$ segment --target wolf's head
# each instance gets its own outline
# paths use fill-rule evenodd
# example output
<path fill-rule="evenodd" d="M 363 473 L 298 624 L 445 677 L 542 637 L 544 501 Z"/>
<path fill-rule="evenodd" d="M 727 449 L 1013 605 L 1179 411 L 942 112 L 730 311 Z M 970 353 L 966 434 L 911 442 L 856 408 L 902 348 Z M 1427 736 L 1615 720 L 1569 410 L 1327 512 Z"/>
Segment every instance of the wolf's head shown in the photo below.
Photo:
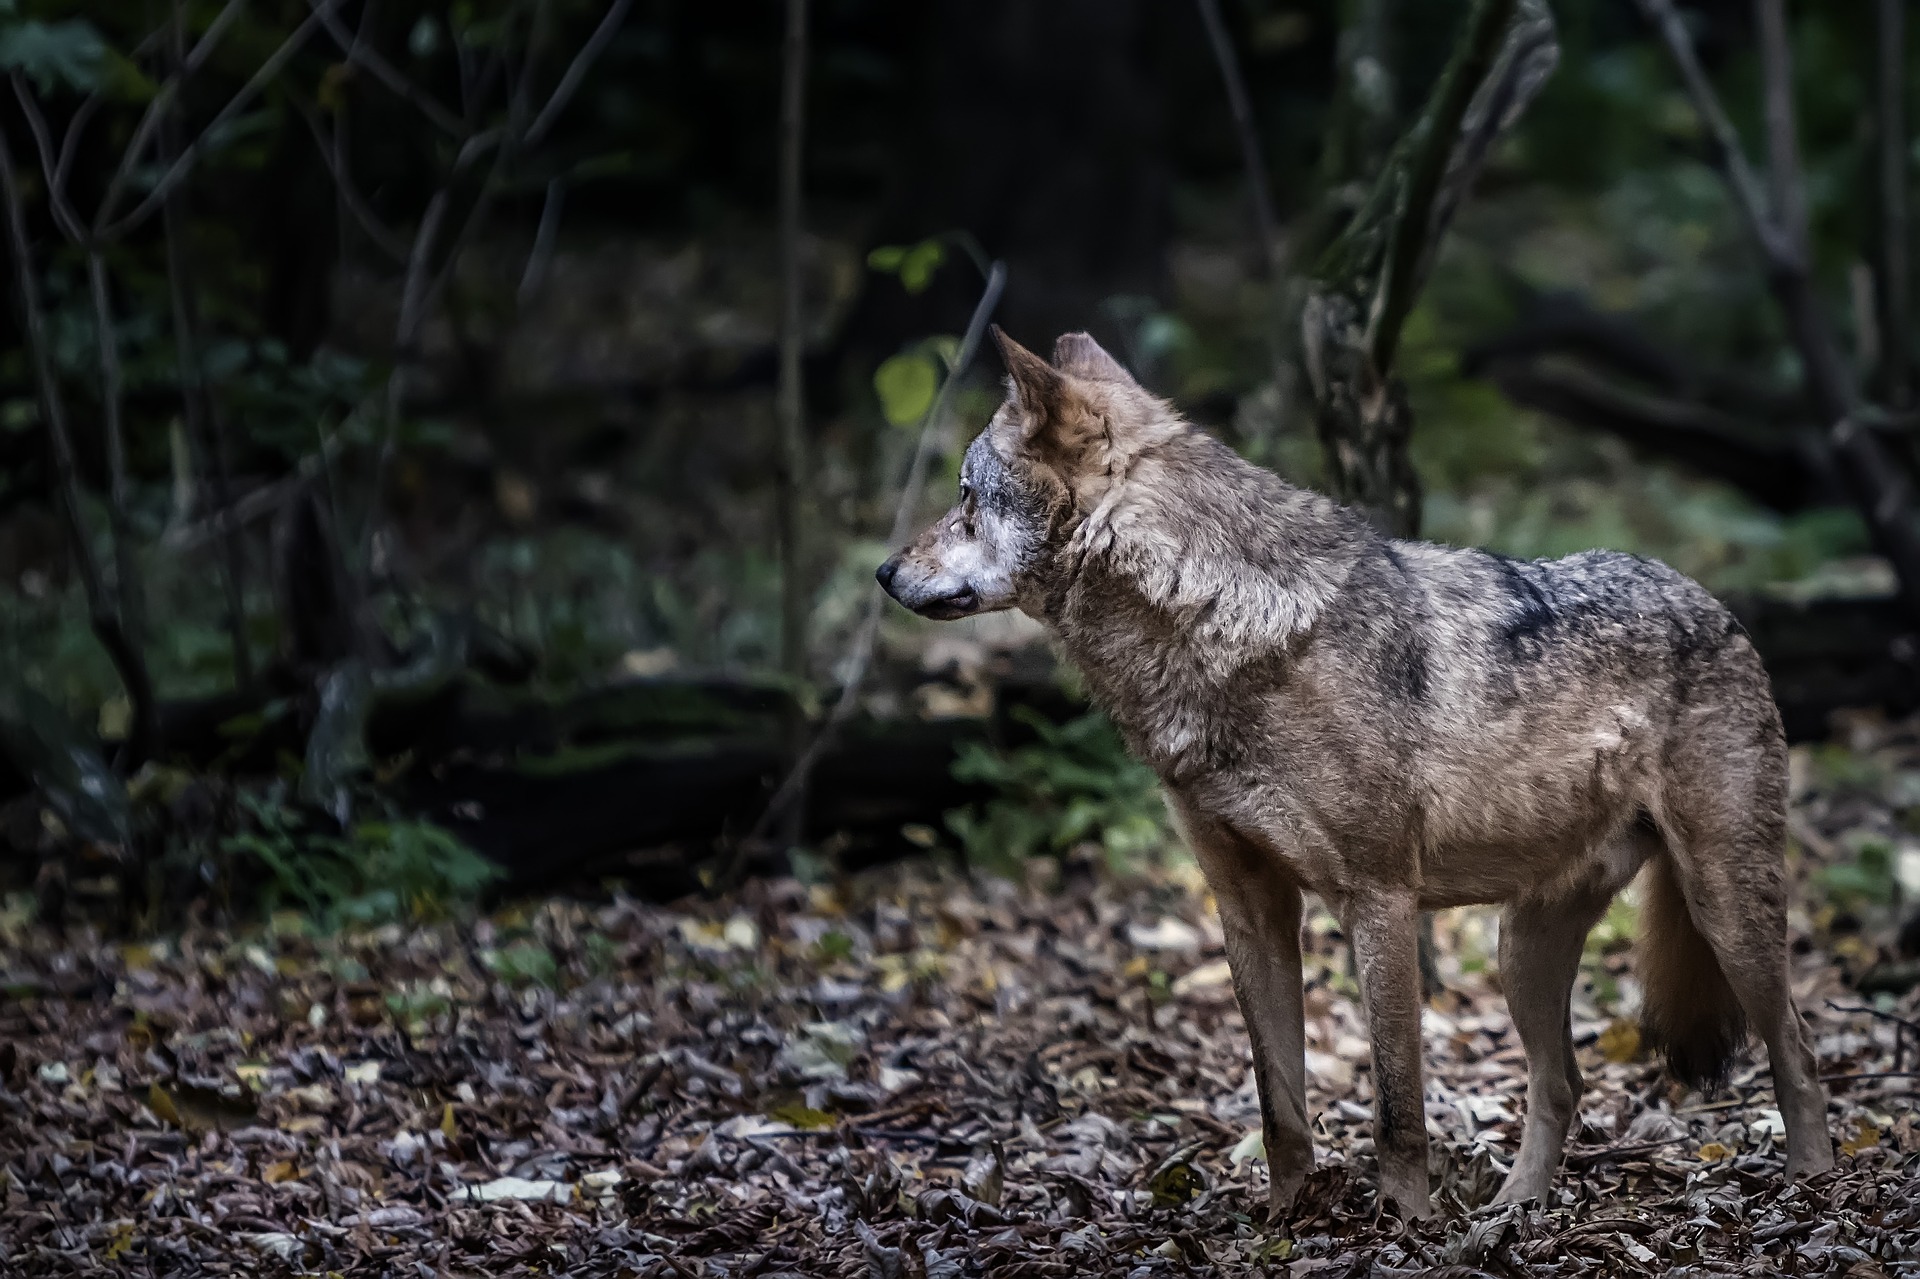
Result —
<path fill-rule="evenodd" d="M 876 579 L 895 600 L 922 616 L 946 621 L 1016 606 L 1036 616 L 1074 531 L 1123 477 L 1128 459 L 1153 438 L 1182 428 L 1148 392 L 1086 333 L 1064 334 L 1056 343 L 1052 364 L 1011 340 L 996 325 L 992 331 L 1007 369 L 1008 397 L 966 452 L 960 471 L 957 505 L 879 568 Z"/>

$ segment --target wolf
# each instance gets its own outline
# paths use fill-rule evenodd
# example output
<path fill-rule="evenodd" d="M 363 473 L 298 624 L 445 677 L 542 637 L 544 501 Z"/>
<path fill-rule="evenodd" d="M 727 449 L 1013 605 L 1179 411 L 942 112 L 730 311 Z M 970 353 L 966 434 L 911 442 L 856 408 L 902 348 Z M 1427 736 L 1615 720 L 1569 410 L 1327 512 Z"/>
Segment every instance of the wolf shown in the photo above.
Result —
<path fill-rule="evenodd" d="M 1500 1201 L 1547 1200 L 1583 1087 L 1571 1040 L 1570 997 L 1586 935 L 1620 889 L 1644 875 L 1638 956 L 1644 1034 L 1684 1082 L 1721 1078 L 1752 1027 L 1766 1045 L 1785 1126 L 1789 1178 L 1832 1167 L 1825 1098 L 1789 982 L 1785 864 L 1786 748 L 1767 674 L 1742 626 L 1703 587 L 1658 561 L 1601 550 L 1535 562 L 1380 535 L 1363 515 L 1284 481 L 1188 423 L 1084 333 L 1061 336 L 1050 363 L 993 329 L 1007 372 L 1007 398 L 963 455 L 957 505 L 876 571 L 882 588 L 916 614 L 941 621 L 1015 608 L 1044 623 L 1136 755 L 1152 767 L 1217 900 L 1234 987 L 1251 1042 L 1275 1216 L 1283 1217 L 1313 1165 L 1313 1140 L 1306 1107 L 1300 935 L 1303 891 L 1318 893 L 1351 941 L 1370 1036 L 1380 1200 L 1413 1217 L 1430 1213 L 1416 939 L 1421 910 L 1500 903 L 1499 977 L 1528 1062 L 1524 1132 Z"/>

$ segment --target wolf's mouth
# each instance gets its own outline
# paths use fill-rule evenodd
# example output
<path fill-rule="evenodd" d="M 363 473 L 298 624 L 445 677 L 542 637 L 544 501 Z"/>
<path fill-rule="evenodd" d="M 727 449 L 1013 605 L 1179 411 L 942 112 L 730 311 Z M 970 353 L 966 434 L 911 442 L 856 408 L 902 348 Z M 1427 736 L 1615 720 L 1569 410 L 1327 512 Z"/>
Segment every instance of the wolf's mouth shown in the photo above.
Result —
<path fill-rule="evenodd" d="M 953 594 L 925 602 L 914 610 L 920 615 L 933 620 L 956 620 L 970 615 L 978 609 L 980 599 L 972 587 L 964 587 Z"/>

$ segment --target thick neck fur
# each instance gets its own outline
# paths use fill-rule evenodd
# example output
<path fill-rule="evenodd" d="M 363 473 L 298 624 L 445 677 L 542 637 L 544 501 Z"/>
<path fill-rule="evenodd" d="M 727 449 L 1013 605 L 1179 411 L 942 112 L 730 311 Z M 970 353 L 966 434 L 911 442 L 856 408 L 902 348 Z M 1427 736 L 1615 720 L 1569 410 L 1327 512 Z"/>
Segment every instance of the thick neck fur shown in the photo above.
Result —
<path fill-rule="evenodd" d="M 1363 518 L 1316 494 L 1293 487 L 1199 431 L 1185 427 L 1139 452 L 1061 550 L 1060 585 L 1046 619 L 1136 751 L 1168 775 L 1204 767 L 1219 745 L 1208 738 L 1233 721 L 1212 704 L 1247 667 L 1272 665 L 1281 679 L 1296 648 L 1341 588 L 1354 562 L 1380 540 Z"/>

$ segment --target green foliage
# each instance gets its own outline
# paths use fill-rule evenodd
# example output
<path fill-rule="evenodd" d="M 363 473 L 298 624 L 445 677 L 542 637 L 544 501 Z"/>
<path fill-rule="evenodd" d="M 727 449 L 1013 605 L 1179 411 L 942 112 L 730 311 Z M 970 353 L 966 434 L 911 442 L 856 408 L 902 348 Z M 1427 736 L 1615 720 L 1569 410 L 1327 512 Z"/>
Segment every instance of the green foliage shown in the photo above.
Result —
<path fill-rule="evenodd" d="M 1038 741 L 1011 751 L 998 751 L 976 743 L 963 748 L 952 770 L 958 780 L 992 787 L 995 799 L 949 813 L 948 824 L 974 865 L 1008 869 L 1036 855 L 1060 853 L 1085 840 L 1101 845 L 1110 864 L 1122 870 L 1166 844 L 1170 831 L 1157 779 L 1150 769 L 1129 756 L 1111 722 L 1095 711 L 1058 726 L 1024 707 L 1013 713 L 1038 733 Z"/>
<path fill-rule="evenodd" d="M 1885 841 L 1874 837 L 1859 841 L 1851 860 L 1819 867 L 1811 876 L 1811 883 L 1838 909 L 1857 912 L 1871 908 L 1891 906 L 1898 901 L 1899 887 L 1895 873 L 1894 849 Z"/>
<path fill-rule="evenodd" d="M 873 384 L 885 417 L 894 426 L 909 427 L 918 423 L 934 404 L 940 377 L 932 359 L 923 349 L 894 355 L 878 366 L 873 377 Z"/>
<path fill-rule="evenodd" d="M 0 26 L 0 70 L 23 73 L 43 95 L 51 92 L 59 85 L 82 93 L 102 86 L 109 59 L 109 49 L 91 23 L 78 19 L 52 23 L 30 20 Z"/>
<path fill-rule="evenodd" d="M 227 837 L 222 845 L 231 874 L 257 880 L 265 907 L 296 906 L 326 927 L 432 917 L 470 906 L 501 872 L 445 829 L 430 822 L 408 819 L 361 822 L 342 837 L 314 830 L 300 814 L 267 797 L 248 794 L 241 799 L 253 828 Z"/>
<path fill-rule="evenodd" d="M 519 987 L 531 985 L 553 988 L 558 981 L 559 965 L 552 951 L 537 941 L 522 939 L 499 949 L 484 952 L 481 958 L 488 970 L 510 986 Z"/>
<path fill-rule="evenodd" d="M 870 252 L 867 259 L 869 267 L 878 272 L 895 275 L 908 294 L 919 295 L 929 286 L 935 273 L 946 260 L 947 252 L 945 243 L 940 238 L 931 238 L 909 246 L 892 245 L 877 247 Z"/>

